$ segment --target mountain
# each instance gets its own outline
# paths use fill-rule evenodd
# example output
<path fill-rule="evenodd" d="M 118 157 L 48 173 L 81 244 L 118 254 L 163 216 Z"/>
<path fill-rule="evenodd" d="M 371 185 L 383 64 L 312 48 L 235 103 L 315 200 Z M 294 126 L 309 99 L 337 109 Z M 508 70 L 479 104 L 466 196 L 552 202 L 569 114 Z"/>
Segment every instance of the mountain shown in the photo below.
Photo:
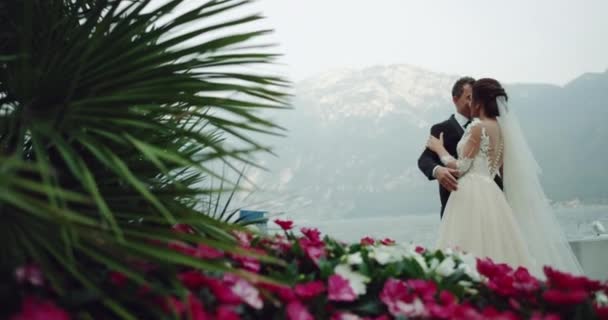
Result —
<path fill-rule="evenodd" d="M 270 172 L 256 171 L 250 172 L 250 177 L 259 188 L 255 196 L 272 201 L 264 203 L 265 209 L 284 211 L 306 217 L 340 218 L 350 216 L 393 215 L 438 211 L 437 183 L 428 181 L 419 171 L 416 162 L 423 149 L 431 125 L 447 118 L 454 110 L 450 95 L 451 88 L 458 76 L 432 72 L 408 65 L 392 65 L 358 69 L 341 69 L 324 73 L 296 84 L 293 104 L 295 109 L 275 116 L 275 120 L 287 129 L 288 138 L 266 140 L 273 146 L 277 157 L 263 157 L 259 160 Z M 608 72 L 584 74 L 564 86 L 540 84 L 506 84 L 512 110 L 516 112 L 543 171 L 542 182 L 549 197 L 557 202 L 578 198 L 584 201 L 602 201 L 608 198 L 607 183 L 608 173 L 603 167 L 608 161 L 608 153 L 605 149 L 608 130 L 604 123 L 608 117 Z"/>

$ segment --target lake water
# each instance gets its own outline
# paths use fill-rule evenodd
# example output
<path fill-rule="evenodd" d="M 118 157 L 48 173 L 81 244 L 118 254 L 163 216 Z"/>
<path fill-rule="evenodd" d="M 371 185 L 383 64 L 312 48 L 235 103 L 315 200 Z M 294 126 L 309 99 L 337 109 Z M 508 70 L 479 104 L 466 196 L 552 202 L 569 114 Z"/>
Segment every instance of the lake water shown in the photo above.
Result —
<path fill-rule="evenodd" d="M 365 236 L 371 236 L 377 238 L 389 237 L 399 242 L 411 242 L 428 247 L 433 247 L 436 238 L 439 222 L 439 213 L 430 214 L 415 214 L 399 216 L 380 216 L 360 218 L 328 220 L 308 220 L 289 217 L 295 221 L 297 227 L 316 227 L 324 234 L 328 234 L 338 239 L 348 242 L 358 241 Z M 595 236 L 592 226 L 592 222 L 598 220 L 608 229 L 608 206 L 582 206 L 574 208 L 556 208 L 556 214 L 569 240 L 576 240 Z"/>

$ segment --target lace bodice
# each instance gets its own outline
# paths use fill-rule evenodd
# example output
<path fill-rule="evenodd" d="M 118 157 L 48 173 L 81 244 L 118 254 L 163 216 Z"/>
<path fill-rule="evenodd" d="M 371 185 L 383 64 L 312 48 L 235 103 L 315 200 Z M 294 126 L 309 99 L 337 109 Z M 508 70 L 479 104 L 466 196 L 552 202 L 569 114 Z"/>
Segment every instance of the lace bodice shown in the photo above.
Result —
<path fill-rule="evenodd" d="M 458 159 L 457 160 L 457 167 L 461 176 L 467 174 L 474 173 L 487 176 L 493 179 L 499 172 L 502 166 L 503 156 L 502 158 L 504 148 L 500 131 L 497 121 L 482 121 L 478 119 L 474 119 L 465 131 L 463 136 L 457 146 Z"/>

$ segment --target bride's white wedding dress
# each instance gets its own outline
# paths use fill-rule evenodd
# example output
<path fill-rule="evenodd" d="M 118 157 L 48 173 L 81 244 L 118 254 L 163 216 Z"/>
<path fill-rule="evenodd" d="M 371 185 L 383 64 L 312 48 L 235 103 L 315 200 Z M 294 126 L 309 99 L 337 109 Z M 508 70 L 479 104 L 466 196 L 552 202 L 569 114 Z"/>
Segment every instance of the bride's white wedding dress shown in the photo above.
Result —
<path fill-rule="evenodd" d="M 536 275 L 540 274 L 540 269 L 534 261 L 513 211 L 504 194 L 493 180 L 502 166 L 504 146 L 500 128 L 496 121 L 482 121 L 475 118 L 467 128 L 461 140 L 457 146 L 458 160 L 448 157 L 443 162 L 456 161 L 460 176 L 458 184 L 458 190 L 451 193 L 439 229 L 439 235 L 436 247 L 441 249 L 450 248 L 462 250 L 473 254 L 478 257 L 489 257 L 496 262 L 506 263 L 512 266 L 523 266 Z"/>

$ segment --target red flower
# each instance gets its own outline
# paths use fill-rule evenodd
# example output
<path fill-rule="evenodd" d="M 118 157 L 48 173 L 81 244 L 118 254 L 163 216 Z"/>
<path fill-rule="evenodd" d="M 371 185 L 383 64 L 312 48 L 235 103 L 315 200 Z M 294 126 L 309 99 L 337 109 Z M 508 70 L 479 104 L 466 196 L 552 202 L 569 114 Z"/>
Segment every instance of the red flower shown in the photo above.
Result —
<path fill-rule="evenodd" d="M 216 311 L 216 315 L 215 319 L 224 320 L 239 320 L 241 319 L 239 314 L 233 309 L 233 307 L 225 305 L 221 305 L 223 306 L 218 307 Z"/>
<path fill-rule="evenodd" d="M 321 281 L 313 281 L 303 284 L 297 284 L 295 287 L 295 292 L 300 298 L 304 299 L 308 299 L 313 298 L 325 291 L 325 284 Z"/>
<path fill-rule="evenodd" d="M 437 291 L 437 285 L 432 281 L 428 280 L 414 279 L 409 279 L 406 283 L 409 288 L 418 296 L 422 298 L 424 302 L 434 301 L 434 297 Z"/>
<path fill-rule="evenodd" d="M 316 242 L 307 238 L 299 238 L 299 244 L 305 253 L 314 263 L 318 265 L 318 261 L 326 256 L 325 244 L 322 242 Z"/>
<path fill-rule="evenodd" d="M 416 252 L 420 254 L 424 253 L 425 252 L 425 248 L 420 246 L 416 246 L 415 249 Z"/>
<path fill-rule="evenodd" d="M 151 288 L 148 284 L 144 284 L 138 288 L 137 294 L 140 296 L 144 296 L 151 292 Z"/>
<path fill-rule="evenodd" d="M 186 306 L 178 299 L 172 296 L 169 296 L 164 298 L 160 297 L 160 302 L 162 306 L 162 309 L 167 313 L 171 313 L 178 316 L 181 316 L 184 312 L 186 310 Z"/>
<path fill-rule="evenodd" d="M 199 290 L 200 288 L 209 284 L 209 278 L 200 272 L 196 270 L 188 270 L 178 274 L 178 278 L 182 284 L 186 287 L 191 290 Z"/>
<path fill-rule="evenodd" d="M 173 225 L 172 230 L 173 231 L 179 233 L 191 234 L 195 234 L 196 233 L 194 229 L 189 225 L 187 224 L 180 223 L 178 224 Z"/>
<path fill-rule="evenodd" d="M 255 272 L 259 272 L 261 268 L 260 262 L 255 257 L 238 254 L 231 254 L 231 257 L 237 262 L 245 269 L 249 271 Z M 243 247 L 241 248 L 254 253 L 262 255 L 267 253 L 261 249 L 253 248 L 249 248 Z"/>
<path fill-rule="evenodd" d="M 124 273 L 113 271 L 108 274 L 111 283 L 119 288 L 124 286 L 128 280 L 128 279 Z"/>
<path fill-rule="evenodd" d="M 530 320 L 559 320 L 562 318 L 557 314 L 550 314 L 544 315 L 539 312 L 534 312 L 531 317 Z M 602 319 L 601 316 L 600 319 Z"/>
<path fill-rule="evenodd" d="M 184 255 L 191 256 L 195 256 L 197 251 L 196 248 L 193 247 L 188 244 L 181 241 L 170 241 L 168 245 L 169 248 L 180 253 Z"/>
<path fill-rule="evenodd" d="M 601 289 L 602 285 L 599 281 L 591 280 L 583 276 L 576 276 L 556 270 L 548 266 L 544 266 L 544 272 L 547 278 L 547 282 L 550 287 L 555 288 L 567 290 L 579 289 L 589 291 L 597 291 Z"/>
<path fill-rule="evenodd" d="M 382 240 L 381 239 L 381 243 L 384 245 L 394 245 L 395 243 L 394 239 L 386 238 Z"/>
<path fill-rule="evenodd" d="M 587 292 L 581 289 L 577 289 L 564 291 L 561 291 L 557 289 L 549 289 L 543 293 L 543 299 L 550 303 L 557 305 L 575 305 L 581 303 L 586 300 L 590 296 Z"/>
<path fill-rule="evenodd" d="M 22 302 L 22 308 L 20 313 L 13 316 L 10 320 L 67 320 L 71 318 L 68 313 L 56 306 L 53 302 L 40 300 L 39 298 L 31 296 L 27 296 Z"/>
<path fill-rule="evenodd" d="M 375 240 L 372 238 L 368 236 L 366 236 L 360 240 L 360 243 L 362 246 L 373 245 L 375 244 Z"/>
<path fill-rule="evenodd" d="M 232 289 L 230 284 L 226 284 L 221 280 L 214 278 L 208 277 L 206 280 L 206 284 L 207 286 L 215 297 L 220 303 L 229 304 L 240 304 L 242 301 L 241 297 L 234 293 Z"/>
<path fill-rule="evenodd" d="M 286 308 L 287 318 L 290 320 L 314 320 L 314 318 L 309 312 L 305 306 L 300 302 L 296 300 L 289 303 Z"/>
<path fill-rule="evenodd" d="M 477 269 L 479 273 L 489 278 L 492 278 L 496 276 L 500 276 L 511 272 L 512 268 L 506 264 L 503 263 L 499 264 L 495 264 L 489 257 L 484 259 L 477 259 Z"/>
<path fill-rule="evenodd" d="M 328 299 L 332 301 L 352 301 L 356 300 L 357 296 L 354 291 L 351 287 L 348 280 L 343 278 L 339 275 L 331 275 L 328 280 Z"/>
<path fill-rule="evenodd" d="M 320 235 L 321 234 L 319 230 L 315 228 L 301 228 L 301 231 L 308 239 L 314 243 L 322 243 L 322 241 Z"/>
<path fill-rule="evenodd" d="M 24 283 L 28 283 L 35 286 L 44 286 L 44 278 L 42 272 L 39 267 L 35 264 L 29 264 L 22 266 L 18 267 L 15 271 L 15 275 L 18 283 L 22 284 Z"/>
<path fill-rule="evenodd" d="M 188 297 L 188 312 L 189 318 L 187 319 L 196 320 L 211 320 L 211 318 L 205 311 L 202 303 L 196 296 L 189 292 Z M 223 318 L 218 318 L 221 319 L 225 319 Z"/>
<path fill-rule="evenodd" d="M 194 254 L 194 256 L 198 258 L 209 259 L 215 259 L 220 258 L 224 256 L 223 252 L 212 247 L 202 244 L 198 244 L 198 245 Z"/>
<path fill-rule="evenodd" d="M 527 269 L 520 267 L 513 273 L 515 281 L 513 285 L 515 289 L 522 293 L 526 293 L 531 294 L 535 293 L 536 291 L 540 289 L 540 281 L 530 274 Z"/>
<path fill-rule="evenodd" d="M 261 282 L 260 287 L 270 291 L 271 292 L 276 294 L 285 302 L 290 302 L 297 299 L 296 295 L 293 290 L 292 288 L 283 285 L 270 283 L 262 283 Z"/>
<path fill-rule="evenodd" d="M 601 307 L 596 305 L 595 304 L 594 309 L 599 319 L 605 320 L 608 319 L 608 306 L 605 306 Z"/>
<path fill-rule="evenodd" d="M 274 219 L 274 223 L 278 225 L 285 231 L 291 230 L 292 229 L 294 225 L 293 221 L 289 220 Z"/>

